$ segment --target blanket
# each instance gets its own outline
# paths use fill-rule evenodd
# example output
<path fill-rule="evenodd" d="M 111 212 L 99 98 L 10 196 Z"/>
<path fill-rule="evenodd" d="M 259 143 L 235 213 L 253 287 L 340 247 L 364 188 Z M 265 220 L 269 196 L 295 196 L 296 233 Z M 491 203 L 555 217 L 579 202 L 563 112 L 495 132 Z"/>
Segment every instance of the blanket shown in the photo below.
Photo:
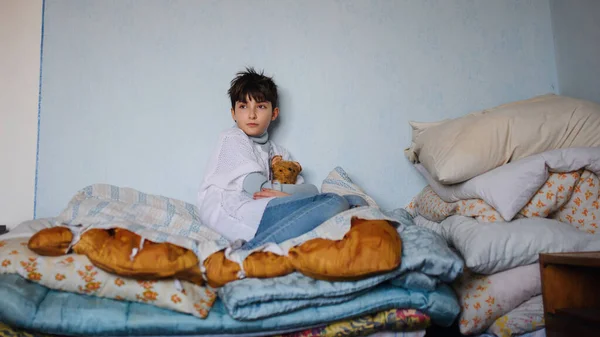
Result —
<path fill-rule="evenodd" d="M 0 308 L 0 321 L 14 327 L 48 333 L 80 336 L 103 335 L 121 336 L 128 335 L 204 335 L 208 336 L 234 334 L 262 333 L 271 331 L 279 333 L 294 331 L 309 326 L 320 326 L 328 322 L 351 318 L 395 308 L 406 308 L 412 306 L 429 307 L 440 315 L 445 312 L 450 323 L 459 311 L 456 297 L 448 286 L 442 285 L 434 292 L 411 291 L 386 284 L 381 284 L 367 293 L 358 296 L 342 304 L 306 308 L 282 315 L 249 321 L 239 321 L 232 318 L 221 301 L 217 300 L 207 318 L 203 319 L 141 303 L 114 300 L 54 290 L 45 287 L 14 274 L 2 274 L 0 278 L 0 297 L 2 301 Z"/>
<path fill-rule="evenodd" d="M 83 255 L 71 254 L 60 257 L 52 257 L 40 256 L 27 249 L 27 240 L 37 230 L 58 226 L 67 226 L 74 234 L 72 245 L 76 243 L 82 233 L 93 228 L 107 229 L 112 228 L 124 228 L 154 242 L 167 242 L 186 248 L 195 253 L 199 261 L 203 261 L 210 255 L 229 246 L 229 242 L 220 235 L 201 223 L 195 206 L 179 200 L 149 194 L 132 189 L 103 184 L 95 184 L 87 187 L 78 192 L 70 201 L 67 206 L 57 217 L 28 221 L 19 225 L 16 232 L 3 236 L 0 242 L 0 252 L 6 252 L 0 264 L 0 273 L 15 273 L 54 289 L 81 293 L 120 300 L 137 301 L 194 315 L 200 318 L 206 318 L 216 297 L 216 292 L 211 288 L 171 279 L 141 282 L 107 273 L 95 266 Z M 3 237 L 19 237 L 21 241 L 8 241 Z"/>
<path fill-rule="evenodd" d="M 310 232 L 277 245 L 269 244 L 252 251 L 232 250 L 228 241 L 208 227 L 201 224 L 195 206 L 178 200 L 144 193 L 133 189 L 101 184 L 86 187 L 75 195 L 61 214 L 55 218 L 38 220 L 50 227 L 67 226 L 75 235 L 70 245 L 76 247 L 78 242 L 87 243 L 87 234 L 116 228 L 127 230 L 140 236 L 139 244 L 132 244 L 131 255 L 127 248 L 119 261 L 134 261 L 136 254 L 143 255 L 143 241 L 167 242 L 187 249 L 195 254 L 202 272 L 219 273 L 225 269 L 213 264 L 207 269 L 202 261 L 209 260 L 217 252 L 226 251 L 229 259 L 243 267 L 245 258 L 256 250 L 269 250 L 279 254 L 284 254 L 293 247 L 315 238 L 335 240 L 342 240 L 350 230 L 355 217 L 370 220 L 387 220 L 391 223 L 380 221 L 380 226 L 393 235 L 384 236 L 381 241 L 371 240 L 377 245 L 370 249 L 366 246 L 356 255 L 347 255 L 357 260 L 362 255 L 365 261 L 362 265 L 373 272 L 380 272 L 394 268 L 401 262 L 400 238 L 397 232 L 403 230 L 402 222 L 384 215 L 378 208 L 369 206 L 348 210 L 327 221 Z M 214 292 L 210 287 L 192 286 L 186 282 L 171 282 L 166 292 L 162 285 L 166 283 L 157 281 L 137 282 L 146 289 L 140 293 L 139 289 L 123 286 L 137 283 L 125 277 L 116 278 L 102 271 L 103 265 L 92 259 L 92 264 L 83 256 L 72 255 L 59 257 L 38 256 L 29 251 L 23 251 L 19 256 L 23 258 L 18 261 L 5 261 L 18 268 L 0 268 L 0 272 L 14 272 L 55 289 L 79 292 L 97 296 L 128 300 L 136 300 L 196 315 L 205 319 L 214 300 Z M 380 266 L 383 261 L 397 261 L 386 269 L 373 269 L 372 258 L 379 258 Z M 69 269 L 70 273 L 76 270 L 80 275 L 69 275 L 62 271 L 51 270 L 53 266 L 72 266 L 74 260 L 77 267 Z M 116 251 L 106 248 L 106 244 L 97 240 L 97 245 L 89 249 L 93 252 L 98 252 L 100 248 L 107 253 Z M 87 284 L 73 287 L 73 280 L 80 278 L 86 280 Z M 111 245 L 124 246 L 123 242 L 111 237 Z M 397 244 L 386 251 L 382 241 Z M 235 277 L 245 277 L 244 268 Z M 329 261 L 337 261 L 334 254 Z M 28 245 L 21 241 L 15 245 Z M 115 285 L 120 287 L 119 291 L 114 291 Z M 30 226 L 38 228 L 43 226 Z"/>
<path fill-rule="evenodd" d="M 96 184 L 85 187 L 72 198 L 63 212 L 55 218 L 49 220 L 56 226 L 61 225 L 69 226 L 75 235 L 71 245 L 77 243 L 79 235 L 91 228 L 101 229 L 122 228 L 137 234 L 146 239 L 155 242 L 167 242 L 191 250 L 196 254 L 201 265 L 208 256 L 229 246 L 229 241 L 215 231 L 201 223 L 197 208 L 192 204 L 179 200 L 157 195 L 148 194 L 134 189 L 105 184 Z"/>
<path fill-rule="evenodd" d="M 423 331 L 430 325 L 430 321 L 429 317 L 413 309 L 393 309 L 382 311 L 372 315 L 368 315 L 357 318 L 332 323 L 325 326 L 314 328 L 277 336 L 273 337 L 339 337 L 362 336 L 374 336 L 377 332 L 404 331 Z"/>
<path fill-rule="evenodd" d="M 27 331 L 20 329 L 14 328 L 1 322 L 0 323 L 0 337 L 54 337 L 51 335 Z"/>
<path fill-rule="evenodd" d="M 378 285 L 411 272 L 418 272 L 435 278 L 442 282 L 450 283 L 463 272 L 463 260 L 449 248 L 443 237 L 426 228 L 415 226 L 410 216 L 406 211 L 399 209 L 386 214 L 402 224 L 400 233 L 403 243 L 403 258 L 400 266 L 395 271 L 351 282 L 332 282 L 313 279 L 298 273 L 293 273 L 279 278 L 267 279 L 246 279 L 233 282 L 219 289 L 219 296 L 233 318 L 240 320 L 250 320 L 278 315 L 303 308 L 344 302 L 366 293 Z M 439 312 L 428 306 L 425 301 L 420 301 L 420 305 L 416 303 L 406 304 L 408 308 L 418 309 L 429 315 L 434 323 L 441 325 L 449 325 L 458 313 L 457 308 L 449 308 Z M 444 288 L 439 285 L 436 291 Z"/>

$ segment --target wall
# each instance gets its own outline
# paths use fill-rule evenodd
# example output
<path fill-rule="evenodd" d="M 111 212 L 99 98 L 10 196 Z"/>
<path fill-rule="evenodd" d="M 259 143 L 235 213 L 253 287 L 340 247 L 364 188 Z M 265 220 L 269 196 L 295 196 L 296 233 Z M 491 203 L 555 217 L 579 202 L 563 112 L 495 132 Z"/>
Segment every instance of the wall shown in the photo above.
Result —
<path fill-rule="evenodd" d="M 557 71 L 561 94 L 591 100 L 600 103 L 600 1 L 594 0 L 574 0 L 570 1 L 550 0 L 556 56 Z"/>
<path fill-rule="evenodd" d="M 2 0 L 0 4 L 0 156 L 0 224 L 7 224 L 12 227 L 18 223 L 33 217 L 36 156 L 37 126 L 39 88 L 42 9 L 42 0 Z"/>
<path fill-rule="evenodd" d="M 307 179 L 318 186 L 330 170 L 339 165 L 385 208 L 403 207 L 425 184 L 402 154 L 410 142 L 409 120 L 431 121 L 452 117 L 497 104 L 555 91 L 556 75 L 548 1 L 432 1 L 292 0 L 216 1 L 47 1 L 46 8 L 41 115 L 38 199 L 38 216 L 52 216 L 61 210 L 76 191 L 89 184 L 105 182 L 195 202 L 196 191 L 220 131 L 232 125 L 226 91 L 235 72 L 250 64 L 274 76 L 281 89 L 281 119 L 272 137 L 289 149 L 303 165 Z"/>

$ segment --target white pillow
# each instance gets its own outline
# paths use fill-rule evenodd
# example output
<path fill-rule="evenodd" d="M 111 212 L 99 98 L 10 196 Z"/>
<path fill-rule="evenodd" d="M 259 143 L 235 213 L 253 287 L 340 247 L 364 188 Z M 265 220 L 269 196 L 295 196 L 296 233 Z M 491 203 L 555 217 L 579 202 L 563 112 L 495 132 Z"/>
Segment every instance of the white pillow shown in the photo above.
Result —
<path fill-rule="evenodd" d="M 441 233 L 451 247 L 455 247 L 463 258 L 467 268 L 476 273 L 483 274 L 492 274 L 520 266 L 537 262 L 540 253 L 588 251 L 600 250 L 600 235 L 588 234 L 581 231 L 570 225 L 554 220 L 543 218 L 526 218 L 514 220 L 509 222 L 489 223 L 481 223 L 471 217 L 452 216 L 441 222 Z"/>

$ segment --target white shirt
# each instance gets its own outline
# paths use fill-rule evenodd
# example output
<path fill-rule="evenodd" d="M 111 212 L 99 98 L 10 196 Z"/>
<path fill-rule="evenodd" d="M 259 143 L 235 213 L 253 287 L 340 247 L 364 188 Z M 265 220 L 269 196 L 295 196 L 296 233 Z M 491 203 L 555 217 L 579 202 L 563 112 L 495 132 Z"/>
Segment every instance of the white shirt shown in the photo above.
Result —
<path fill-rule="evenodd" d="M 272 150 L 272 155 L 281 155 L 284 160 L 292 160 L 287 150 L 270 141 L 263 145 L 255 143 L 239 128 L 235 127 L 223 131 L 220 135 L 217 147 L 208 164 L 206 172 L 198 193 L 198 206 L 202 222 L 224 236 L 231 241 L 238 239 L 250 240 L 255 234 L 267 204 L 274 198 L 253 199 L 251 194 L 244 191 L 243 184 L 245 177 L 250 173 L 259 172 L 268 177 L 270 161 L 269 154 L 269 145 Z M 303 183 L 303 177 L 298 175 L 297 184 Z"/>

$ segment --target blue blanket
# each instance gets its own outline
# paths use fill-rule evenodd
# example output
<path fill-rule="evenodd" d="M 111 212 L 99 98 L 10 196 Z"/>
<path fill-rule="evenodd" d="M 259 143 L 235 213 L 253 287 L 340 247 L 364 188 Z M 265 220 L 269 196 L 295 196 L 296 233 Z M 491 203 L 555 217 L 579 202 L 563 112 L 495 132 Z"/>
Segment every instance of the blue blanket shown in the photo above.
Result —
<path fill-rule="evenodd" d="M 411 291 L 384 283 L 341 304 L 307 308 L 274 317 L 249 321 L 235 321 L 228 313 L 222 302 L 218 300 L 206 319 L 200 319 L 193 316 L 179 313 L 140 303 L 125 302 L 52 290 L 26 280 L 15 274 L 2 274 L 0 278 L 0 321 L 13 326 L 49 333 L 81 336 L 104 335 L 120 336 L 125 335 L 186 335 L 245 334 L 255 332 L 261 332 L 293 330 L 362 315 L 392 308 L 415 308 L 432 314 L 441 322 L 449 323 L 458 315 L 459 309 L 457 300 L 451 289 L 445 285 L 441 285 L 435 292 Z"/>
<path fill-rule="evenodd" d="M 402 261 L 400 267 L 391 272 L 352 282 L 331 282 L 312 279 L 299 273 L 293 273 L 282 277 L 269 279 L 243 279 L 228 284 L 219 290 L 219 295 L 232 317 L 239 320 L 251 320 L 279 315 L 303 308 L 341 303 L 362 295 L 378 285 L 410 273 L 422 274 L 423 278 L 430 279 L 435 279 L 439 282 L 452 282 L 463 270 L 463 260 L 447 246 L 446 242 L 441 236 L 426 228 L 415 226 L 410 216 L 405 212 L 397 210 L 394 215 L 404 226 L 400 233 L 403 244 Z M 422 311 L 431 316 L 433 322 L 440 325 L 450 325 L 455 316 L 426 309 Z M 400 279 L 394 284 L 407 285 L 406 280 Z M 423 309 L 415 306 L 406 306 L 405 308 Z"/>

